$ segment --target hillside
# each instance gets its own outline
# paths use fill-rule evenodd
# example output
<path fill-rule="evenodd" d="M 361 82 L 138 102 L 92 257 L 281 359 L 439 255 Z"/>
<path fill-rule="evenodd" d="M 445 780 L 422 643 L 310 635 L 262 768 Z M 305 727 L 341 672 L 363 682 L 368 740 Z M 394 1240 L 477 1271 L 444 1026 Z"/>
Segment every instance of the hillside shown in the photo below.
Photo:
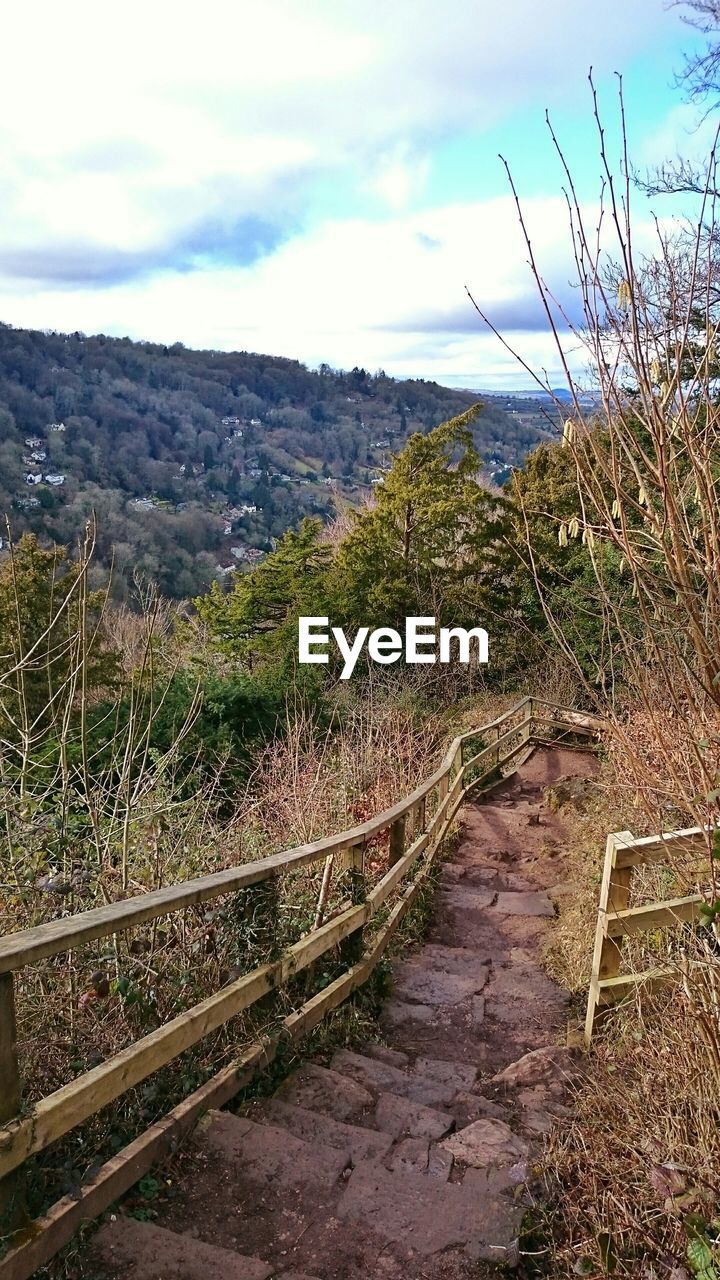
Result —
<path fill-rule="evenodd" d="M 247 353 L 202 351 L 108 337 L 29 331 L 0 327 L 0 512 L 9 515 L 14 535 L 29 530 L 63 544 L 73 544 L 90 512 L 98 512 L 100 541 L 96 563 L 103 572 L 114 559 L 118 595 L 135 571 L 155 579 L 166 594 L 180 599 L 206 589 L 213 577 L 232 566 L 250 566 L 288 528 L 306 514 L 330 515 L 337 509 L 362 500 L 410 433 L 429 429 L 466 409 L 476 396 L 424 381 L 399 381 L 358 368 L 342 373 L 323 365 L 317 373 L 292 360 Z M 541 411 L 520 414 L 492 402 L 478 420 L 474 434 L 489 477 L 501 483 L 546 432 Z"/>

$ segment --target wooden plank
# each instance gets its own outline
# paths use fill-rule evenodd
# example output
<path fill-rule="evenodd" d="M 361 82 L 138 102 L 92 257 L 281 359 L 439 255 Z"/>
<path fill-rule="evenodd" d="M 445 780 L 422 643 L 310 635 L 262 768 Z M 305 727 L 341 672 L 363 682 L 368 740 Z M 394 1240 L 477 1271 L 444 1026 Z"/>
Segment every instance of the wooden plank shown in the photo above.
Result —
<path fill-rule="evenodd" d="M 709 828 L 694 827 L 658 835 L 634 839 L 617 852 L 616 865 L 620 867 L 641 865 L 665 861 L 669 862 L 676 853 L 702 853 L 707 849 Z"/>
<path fill-rule="evenodd" d="M 239 979 L 99 1065 L 39 1101 L 30 1115 L 0 1131 L 0 1175 L 15 1168 L 30 1155 L 41 1150 L 176 1057 L 198 1041 L 273 989 L 280 968 L 278 964 L 264 966 Z"/>
<path fill-rule="evenodd" d="M 600 980 L 598 995 L 600 1006 L 606 1006 L 616 1002 L 641 987 L 648 990 L 656 989 L 673 983 L 680 979 L 680 971 L 676 968 L 658 968 L 638 973 L 621 975 Z"/>
<path fill-rule="evenodd" d="M 473 757 L 466 762 L 464 769 L 467 770 L 477 765 L 478 762 L 486 756 L 498 756 L 503 746 L 508 743 L 514 738 L 519 736 L 523 731 L 523 726 L 528 722 L 521 722 L 515 726 L 501 736 L 495 741 L 489 744 L 485 747 Z"/>
<path fill-rule="evenodd" d="M 223 1069 L 105 1164 L 76 1191 L 60 1200 L 32 1224 L 31 1229 L 19 1235 L 15 1244 L 0 1261 L 0 1280 L 27 1280 L 69 1242 L 80 1227 L 100 1214 L 129 1189 L 158 1161 L 170 1154 L 206 1111 L 222 1106 L 251 1081 L 258 1070 L 272 1062 L 276 1051 L 276 1043 L 250 1045 L 236 1062 Z"/>
<path fill-rule="evenodd" d="M 274 874 L 280 874 L 322 860 L 341 849 L 363 843 L 379 833 L 420 803 L 454 768 L 462 743 L 470 738 L 478 736 L 518 715 L 531 706 L 531 699 L 525 698 L 489 724 L 466 732 L 453 739 L 439 768 L 410 795 L 364 824 L 332 836 L 238 867 L 234 867 L 186 882 L 174 885 L 11 934 L 0 937 L 0 973 L 11 971 L 76 947 L 85 942 L 93 941 L 257 883 Z"/>
<path fill-rule="evenodd" d="M 405 845 L 406 831 L 406 816 L 403 815 L 394 821 L 390 828 L 388 860 L 388 867 L 391 868 L 403 857 Z"/>
<path fill-rule="evenodd" d="M 609 936 L 616 937 L 631 935 L 661 927 L 669 927 L 683 922 L 696 920 L 699 915 L 699 908 L 704 900 L 701 894 L 667 900 L 661 903 L 653 903 L 629 909 L 608 912 L 607 931 Z"/>
<path fill-rule="evenodd" d="M 367 900 L 371 910 L 371 914 L 375 914 L 379 907 L 390 895 L 419 856 L 427 847 L 431 840 L 431 832 L 426 832 L 419 837 L 405 854 L 391 866 L 389 870 L 367 895 Z"/>
<path fill-rule="evenodd" d="M 618 972 L 620 961 L 620 944 L 607 941 L 607 914 L 611 891 L 611 881 L 619 879 L 616 864 L 618 848 L 633 840 L 632 832 L 627 831 L 608 834 L 607 838 L 593 953 L 584 1033 L 586 1046 L 590 1044 L 599 1003 L 599 980 Z M 629 889 L 629 872 L 622 868 L 622 875 L 615 891 L 614 899 L 616 909 L 623 901 L 623 896 Z"/>
<path fill-rule="evenodd" d="M 0 940 L 0 973 L 17 969 L 80 945 L 147 922 L 167 914 L 258 883 L 281 870 L 296 869 L 324 858 L 329 850 L 342 847 L 345 841 L 338 836 L 328 840 L 251 863 L 171 886 L 4 936 Z"/>
<path fill-rule="evenodd" d="M 32 1232 L 18 1242 L 0 1262 L 0 1280 L 27 1280 L 70 1240 L 80 1226 L 98 1215 L 127 1190 L 157 1162 L 173 1150 L 205 1111 L 222 1106 L 250 1081 L 259 1068 L 270 1063 L 276 1054 L 278 1039 L 251 1046 L 236 1063 L 224 1069 L 105 1165 L 76 1193 L 63 1199 L 33 1224 Z M 285 1035 L 297 1041 L 369 978 L 406 913 L 412 905 L 428 873 L 429 861 L 396 905 L 369 952 L 356 965 L 284 1020 L 283 1029 Z"/>
<path fill-rule="evenodd" d="M 227 986 L 90 1071 L 85 1073 L 37 1103 L 31 1115 L 0 1130 L 0 1177 L 14 1169 L 30 1155 L 43 1149 L 129 1089 L 133 1087 L 233 1017 L 250 1006 L 360 928 L 370 916 L 369 904 L 350 907 L 336 917 L 295 944 L 279 960 L 256 969 Z"/>

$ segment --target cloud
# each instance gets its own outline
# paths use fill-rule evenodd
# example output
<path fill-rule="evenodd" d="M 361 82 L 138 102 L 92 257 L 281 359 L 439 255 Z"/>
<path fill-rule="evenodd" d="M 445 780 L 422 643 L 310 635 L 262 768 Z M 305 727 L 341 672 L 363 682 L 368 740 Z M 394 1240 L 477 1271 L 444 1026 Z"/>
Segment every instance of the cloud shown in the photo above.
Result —
<path fill-rule="evenodd" d="M 166 269 L 183 272 L 195 271 L 213 261 L 245 266 L 255 262 L 278 247 L 287 234 L 286 230 L 251 216 L 229 225 L 209 220 L 164 243 L 134 250 L 62 240 L 41 245 L 16 246 L 9 250 L 0 249 L 0 274 L 11 280 L 43 283 L 46 287 L 71 288 L 93 287 L 106 288 L 130 280 L 136 281 Z"/>
<path fill-rule="evenodd" d="M 477 384 L 488 387 L 504 379 L 517 383 L 526 377 L 485 327 L 465 294 L 467 284 L 480 305 L 534 367 L 547 368 L 555 385 L 561 378 L 558 357 L 528 269 L 512 197 L 450 205 L 429 212 L 399 215 L 379 221 L 368 218 L 334 219 L 283 240 L 274 251 L 246 265 L 207 264 L 188 272 L 172 270 L 146 278 L 141 291 L 128 279 L 103 292 L 79 286 L 71 296 L 42 286 L 13 300 L 15 323 L 124 334 L 172 343 L 179 336 L 189 345 L 256 350 L 298 358 L 313 366 L 325 361 L 339 368 L 359 364 L 403 375 L 455 379 L 476 368 Z M 564 199 L 537 197 L 526 202 L 525 211 L 540 265 L 559 295 L 576 309 Z M 7 299 L 0 287 L 0 314 L 8 314 Z M 582 366 L 582 351 L 572 355 L 575 367 Z M 567 336 L 568 348 L 578 341 Z"/>
<path fill-rule="evenodd" d="M 44 0 L 35 6 L 14 6 L 4 21 L 5 59 L 0 87 L 0 236 L 4 264 L 12 276 L 72 284 L 105 288 L 106 283 L 171 268 L 187 269 L 194 239 L 240 264 L 273 249 L 288 233 L 322 215 L 322 185 L 347 185 L 361 208 L 371 198 L 392 213 L 408 210 L 426 186 L 433 144 L 461 130 L 487 128 L 531 101 L 556 102 L 571 99 L 585 77 L 575 55 L 587 40 L 587 6 L 574 0 L 554 0 L 537 23 L 537 0 L 484 0 L 480 22 L 478 0 L 451 0 L 439 10 L 435 0 L 351 1 L 207 0 L 200 11 L 188 0 L 126 1 L 121 22 L 91 0 L 76 0 L 70 10 Z M 647 40 L 648 22 L 664 28 L 675 20 L 658 12 L 657 0 L 608 0 L 593 33 L 595 63 L 609 67 Z M 273 227 L 273 234 L 242 233 L 253 226 Z"/>
<path fill-rule="evenodd" d="M 91 0 L 77 0 L 69 9 L 41 0 L 34 6 L 12 6 L 4 25 L 5 60 L 0 88 L 0 316 L 14 324 L 123 334 L 208 347 L 253 349 L 342 366 L 358 363 L 399 373 L 455 380 L 475 377 L 485 386 L 521 377 L 518 368 L 483 326 L 465 293 L 466 284 L 499 329 L 513 334 L 527 359 L 561 377 L 545 318 L 526 265 L 527 254 L 511 199 L 482 199 L 483 170 L 478 170 L 478 198 L 463 204 L 444 198 L 436 164 L 439 146 L 513 124 L 528 105 L 568 108 L 587 96 L 588 3 L 555 0 L 538 16 L 537 0 L 395 0 L 242 0 L 206 0 L 201 9 L 187 0 L 125 1 L 121 21 Z M 655 0 L 607 0 L 592 33 L 592 58 L 599 77 L 682 25 Z M 532 237 L 545 277 L 574 322 L 578 319 L 563 201 L 535 195 L 526 203 Z"/>

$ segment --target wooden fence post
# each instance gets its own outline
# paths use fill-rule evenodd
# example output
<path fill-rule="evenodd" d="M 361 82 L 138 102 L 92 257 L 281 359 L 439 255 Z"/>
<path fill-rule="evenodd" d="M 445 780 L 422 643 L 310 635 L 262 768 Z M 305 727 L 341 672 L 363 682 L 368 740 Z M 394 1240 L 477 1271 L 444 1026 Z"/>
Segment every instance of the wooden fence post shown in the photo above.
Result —
<path fill-rule="evenodd" d="M 0 1125 L 15 1118 L 19 1113 L 21 1092 L 18 1058 L 13 973 L 2 973 L 0 977 Z M 0 1180 L 0 1237 L 17 1229 L 25 1217 L 23 1169 L 13 1171 Z"/>
<path fill-rule="evenodd" d="M 425 831 L 426 823 L 426 800 L 424 796 L 418 803 L 415 809 L 413 823 L 413 840 Z"/>
<path fill-rule="evenodd" d="M 392 868 L 400 859 L 403 855 L 405 850 L 406 826 L 406 815 L 404 814 L 391 824 L 390 829 L 388 863 L 388 869 Z"/>
<path fill-rule="evenodd" d="M 533 702 L 532 698 L 528 698 L 522 723 L 523 735 L 523 740 L 529 742 L 532 735 L 532 718 Z"/>
<path fill-rule="evenodd" d="M 350 897 L 353 906 L 360 905 L 366 901 L 367 891 L 365 872 L 365 843 L 351 847 L 349 851 L 348 869 L 347 873 Z M 359 960 L 363 951 L 363 925 L 344 938 L 340 945 L 340 953 L 344 965 L 349 968 Z"/>
<path fill-rule="evenodd" d="M 622 937 L 608 937 L 607 920 L 608 913 L 627 909 L 633 867 L 618 868 L 615 864 L 618 848 L 627 846 L 634 838 L 630 831 L 608 834 L 601 887 L 585 1027 L 585 1041 L 588 1046 L 591 1041 L 595 1022 L 601 1014 L 599 982 L 603 979 L 617 976 L 620 970 Z"/>
<path fill-rule="evenodd" d="M 247 889 L 248 899 L 247 914 L 250 920 L 251 936 L 251 947 L 255 964 L 266 963 L 276 958 L 281 949 L 278 914 L 279 898 L 279 883 L 277 875 L 272 875 Z"/>

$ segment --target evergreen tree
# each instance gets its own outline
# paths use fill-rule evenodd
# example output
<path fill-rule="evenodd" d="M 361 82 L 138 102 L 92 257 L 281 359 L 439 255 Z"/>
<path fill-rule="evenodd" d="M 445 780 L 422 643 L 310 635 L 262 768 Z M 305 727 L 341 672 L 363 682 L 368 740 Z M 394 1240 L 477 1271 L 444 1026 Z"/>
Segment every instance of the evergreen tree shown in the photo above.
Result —
<path fill-rule="evenodd" d="M 355 515 L 355 526 L 340 547 L 333 575 L 333 592 L 344 620 L 358 625 L 402 627 L 407 615 L 439 615 L 443 625 L 473 620 L 473 625 L 482 620 L 477 616 L 492 591 L 502 591 L 502 573 L 497 571 L 505 556 L 500 542 L 504 527 L 504 501 L 481 486 L 477 478 L 481 465 L 470 428 L 481 407 L 477 406 L 426 434 L 413 433 L 382 485 L 377 487 L 375 508 Z"/>

